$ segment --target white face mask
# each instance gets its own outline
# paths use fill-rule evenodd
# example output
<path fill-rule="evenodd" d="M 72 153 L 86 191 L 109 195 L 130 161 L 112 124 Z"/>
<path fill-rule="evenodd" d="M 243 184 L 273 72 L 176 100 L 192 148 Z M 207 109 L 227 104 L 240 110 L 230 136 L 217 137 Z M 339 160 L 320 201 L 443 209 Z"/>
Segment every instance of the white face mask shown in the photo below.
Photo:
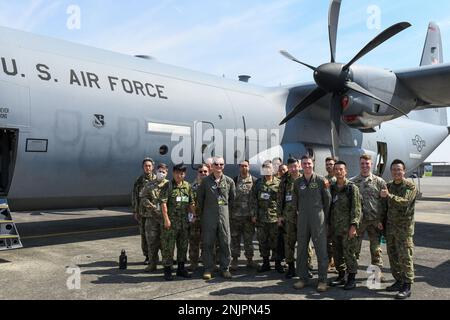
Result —
<path fill-rule="evenodd" d="M 157 180 L 160 181 L 161 181 L 165 179 L 167 175 L 165 173 L 159 172 L 157 174 Z"/>

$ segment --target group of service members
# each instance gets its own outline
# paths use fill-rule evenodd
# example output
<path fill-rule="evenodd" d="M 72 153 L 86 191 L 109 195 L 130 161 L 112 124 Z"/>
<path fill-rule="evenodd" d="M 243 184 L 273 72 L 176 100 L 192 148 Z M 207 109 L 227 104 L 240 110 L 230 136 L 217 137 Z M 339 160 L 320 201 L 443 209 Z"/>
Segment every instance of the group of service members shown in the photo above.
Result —
<path fill-rule="evenodd" d="M 154 173 L 154 161 L 147 157 L 143 162 L 144 174 L 135 181 L 132 198 L 133 211 L 140 227 L 143 253 L 146 257 L 147 272 L 156 272 L 161 250 L 165 281 L 173 280 L 172 268 L 176 246 L 177 277 L 187 278 L 198 268 L 200 259 L 204 267 L 203 279 L 210 280 L 218 270 L 224 279 L 232 279 L 231 271 L 238 270 L 242 239 L 247 268 L 256 268 L 259 273 L 271 271 L 271 260 L 275 261 L 275 271 L 285 273 L 287 280 L 297 276 L 299 281 L 294 284 L 295 289 L 303 289 L 312 277 L 312 249 L 309 243 L 313 243 L 318 265 L 318 292 L 326 292 L 329 286 L 353 290 L 356 286 L 356 276 L 363 237 L 368 233 L 372 265 L 383 267 L 381 241 L 385 236 L 391 271 L 396 283 L 385 289 L 390 292 L 398 292 L 396 299 L 405 299 L 411 296 L 411 286 L 414 281 L 413 246 L 415 201 L 417 193 L 415 185 L 405 178 L 406 170 L 404 162 L 395 159 L 391 166 L 392 181 L 388 183 L 372 173 L 372 158 L 364 154 L 360 158 L 360 175 L 349 180 L 347 176 L 347 164 L 330 157 L 326 159 L 327 177 L 322 177 L 314 172 L 314 158 L 305 155 L 301 160 L 289 159 L 286 166 L 280 159 L 264 162 L 261 171 L 261 178 L 257 179 L 250 174 L 250 165 L 248 161 L 241 162 L 239 175 L 233 179 L 224 174 L 225 162 L 222 156 L 207 160 L 205 164 L 199 166 L 196 181 L 191 184 L 185 181 L 187 168 L 182 164 L 173 166 L 172 180 L 168 180 L 168 165 L 159 164 Z M 256 232 L 262 264 L 258 266 L 254 260 L 253 240 Z M 339 277 L 331 281 L 327 280 L 329 272 L 337 272 Z M 185 266 L 189 252 L 189 271 Z M 283 259 L 287 265 L 287 271 L 282 264 Z"/>

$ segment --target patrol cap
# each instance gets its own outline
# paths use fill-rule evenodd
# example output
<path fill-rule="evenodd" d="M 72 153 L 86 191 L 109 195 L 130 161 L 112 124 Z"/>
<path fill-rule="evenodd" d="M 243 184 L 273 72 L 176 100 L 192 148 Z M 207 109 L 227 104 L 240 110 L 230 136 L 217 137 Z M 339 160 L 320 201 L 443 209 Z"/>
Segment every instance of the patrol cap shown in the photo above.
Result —
<path fill-rule="evenodd" d="M 149 157 L 147 157 L 143 159 L 142 164 L 143 165 L 147 162 L 151 162 L 153 166 L 154 164 L 155 163 L 153 159 Z"/>
<path fill-rule="evenodd" d="M 173 167 L 173 171 L 185 172 L 187 171 L 187 167 L 182 163 L 180 164 L 178 164 Z"/>
<path fill-rule="evenodd" d="M 343 161 L 339 161 L 335 163 L 335 166 L 341 165 L 345 165 L 343 166 L 347 167 L 347 163 Z"/>

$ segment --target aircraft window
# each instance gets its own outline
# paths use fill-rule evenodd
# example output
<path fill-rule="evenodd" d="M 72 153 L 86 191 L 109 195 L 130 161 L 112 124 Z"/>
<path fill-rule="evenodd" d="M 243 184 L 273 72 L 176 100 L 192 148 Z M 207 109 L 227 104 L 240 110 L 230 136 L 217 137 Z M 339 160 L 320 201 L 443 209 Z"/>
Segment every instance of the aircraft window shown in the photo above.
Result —
<path fill-rule="evenodd" d="M 166 145 L 164 145 L 160 147 L 159 152 L 161 155 L 166 155 L 168 153 L 169 149 Z"/>

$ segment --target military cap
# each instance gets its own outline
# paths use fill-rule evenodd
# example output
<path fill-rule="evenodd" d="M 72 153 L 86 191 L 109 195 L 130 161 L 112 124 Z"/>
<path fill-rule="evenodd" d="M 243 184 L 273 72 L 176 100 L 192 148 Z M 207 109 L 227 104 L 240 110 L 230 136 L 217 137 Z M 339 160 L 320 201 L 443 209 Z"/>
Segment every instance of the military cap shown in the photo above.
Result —
<path fill-rule="evenodd" d="M 173 171 L 187 172 L 185 171 L 187 171 L 187 167 L 182 163 L 180 164 L 178 164 L 173 167 Z"/>

